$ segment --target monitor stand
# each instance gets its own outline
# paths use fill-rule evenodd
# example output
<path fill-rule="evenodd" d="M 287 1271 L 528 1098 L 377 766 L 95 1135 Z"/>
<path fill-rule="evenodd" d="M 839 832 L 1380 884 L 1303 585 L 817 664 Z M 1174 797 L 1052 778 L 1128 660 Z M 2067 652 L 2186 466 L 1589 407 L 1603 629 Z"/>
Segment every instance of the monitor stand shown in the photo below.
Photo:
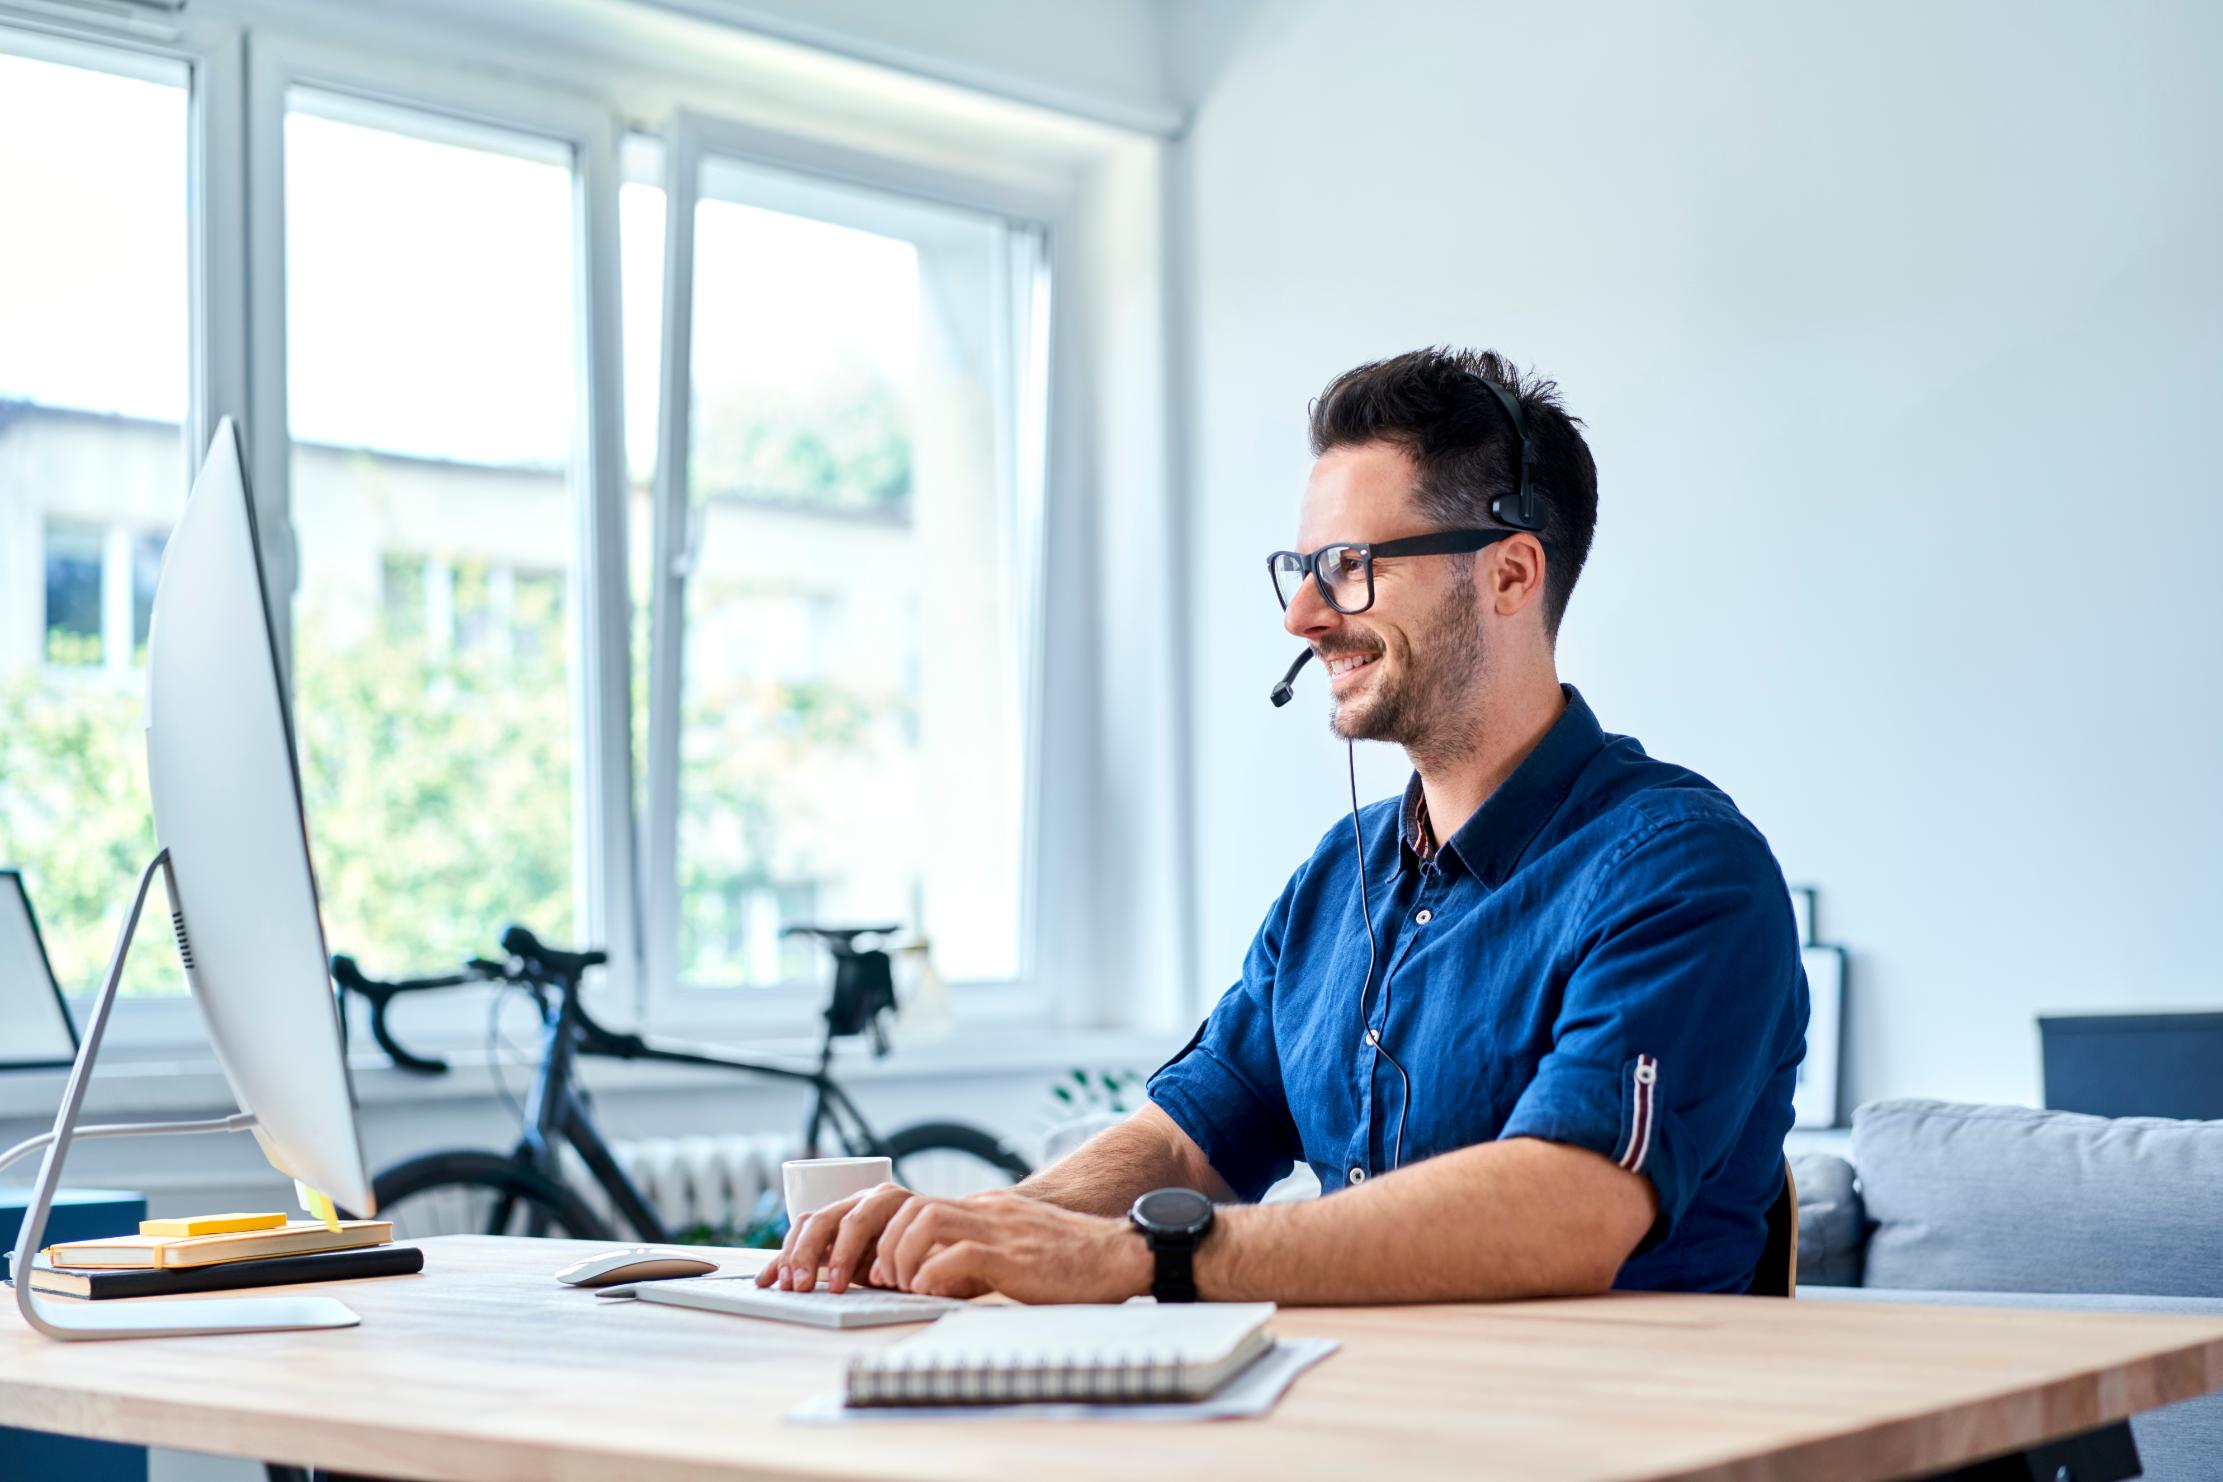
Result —
<path fill-rule="evenodd" d="M 142 875 L 68 1079 L 53 1132 L 0 1154 L 0 1166 L 43 1145 L 45 1154 L 23 1220 L 10 1271 L 18 1309 L 32 1329 L 62 1341 L 333 1328 L 358 1325 L 360 1318 L 345 1305 L 329 1297 L 223 1298 L 93 1301 L 42 1299 L 33 1293 L 30 1277 L 69 1146 L 75 1138 L 252 1129 L 255 1119 L 248 1111 L 210 1121 L 77 1126 L 85 1090 L 121 980 L 125 960 L 155 874 L 162 871 L 173 902 L 176 896 L 166 849 L 155 856 Z"/>

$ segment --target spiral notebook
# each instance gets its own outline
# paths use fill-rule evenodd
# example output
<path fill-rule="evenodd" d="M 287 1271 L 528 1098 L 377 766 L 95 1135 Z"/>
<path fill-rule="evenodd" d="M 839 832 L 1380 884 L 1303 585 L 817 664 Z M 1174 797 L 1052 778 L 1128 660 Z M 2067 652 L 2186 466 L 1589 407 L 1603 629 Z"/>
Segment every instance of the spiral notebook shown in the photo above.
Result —
<path fill-rule="evenodd" d="M 848 1365 L 843 1396 L 848 1406 L 1004 1404 L 1038 1401 L 1145 1403 L 1203 1399 L 1274 1346 L 1266 1325 L 1276 1311 L 1274 1304 L 1129 1304 L 1117 1305 L 983 1306 L 950 1313 L 924 1332 Z"/>

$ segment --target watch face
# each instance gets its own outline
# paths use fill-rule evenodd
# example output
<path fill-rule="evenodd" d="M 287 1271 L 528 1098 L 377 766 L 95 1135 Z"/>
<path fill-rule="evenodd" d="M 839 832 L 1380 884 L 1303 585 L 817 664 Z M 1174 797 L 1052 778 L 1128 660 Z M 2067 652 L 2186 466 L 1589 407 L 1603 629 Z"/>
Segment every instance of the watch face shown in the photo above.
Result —
<path fill-rule="evenodd" d="M 1213 1213 L 1210 1201 L 1196 1191 L 1179 1188 L 1166 1188 L 1147 1193 L 1138 1200 L 1134 1208 L 1135 1219 L 1146 1228 L 1171 1234 L 1201 1232 L 1210 1222 Z"/>

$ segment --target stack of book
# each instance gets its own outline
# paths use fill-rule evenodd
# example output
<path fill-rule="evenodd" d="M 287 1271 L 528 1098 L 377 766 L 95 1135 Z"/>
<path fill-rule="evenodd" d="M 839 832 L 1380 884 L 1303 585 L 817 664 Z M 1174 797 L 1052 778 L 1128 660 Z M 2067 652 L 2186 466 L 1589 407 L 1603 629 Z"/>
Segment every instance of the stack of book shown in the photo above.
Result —
<path fill-rule="evenodd" d="M 415 1273 L 423 1268 L 422 1251 L 413 1246 L 393 1246 L 390 1221 L 290 1221 L 282 1214 L 235 1214 L 142 1221 L 139 1234 L 50 1245 L 35 1262 L 31 1280 L 34 1291 L 92 1299 L 189 1293 Z"/>

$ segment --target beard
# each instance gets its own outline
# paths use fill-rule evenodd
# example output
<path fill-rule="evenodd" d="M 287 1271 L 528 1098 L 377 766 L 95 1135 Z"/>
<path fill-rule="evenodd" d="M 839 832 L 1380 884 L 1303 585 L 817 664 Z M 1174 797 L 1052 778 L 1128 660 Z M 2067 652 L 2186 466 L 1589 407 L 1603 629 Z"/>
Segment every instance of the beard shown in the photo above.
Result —
<path fill-rule="evenodd" d="M 1462 575 L 1443 600 L 1428 614 L 1410 641 L 1383 648 L 1383 666 L 1369 690 L 1334 704 L 1330 719 L 1331 729 L 1341 739 L 1388 741 L 1403 746 L 1416 762 L 1449 762 L 1470 752 L 1479 739 L 1479 719 L 1475 699 L 1487 670 L 1483 639 L 1474 611 L 1475 587 L 1471 577 Z M 1392 657 L 1398 661 L 1392 670 L 1384 661 Z"/>

